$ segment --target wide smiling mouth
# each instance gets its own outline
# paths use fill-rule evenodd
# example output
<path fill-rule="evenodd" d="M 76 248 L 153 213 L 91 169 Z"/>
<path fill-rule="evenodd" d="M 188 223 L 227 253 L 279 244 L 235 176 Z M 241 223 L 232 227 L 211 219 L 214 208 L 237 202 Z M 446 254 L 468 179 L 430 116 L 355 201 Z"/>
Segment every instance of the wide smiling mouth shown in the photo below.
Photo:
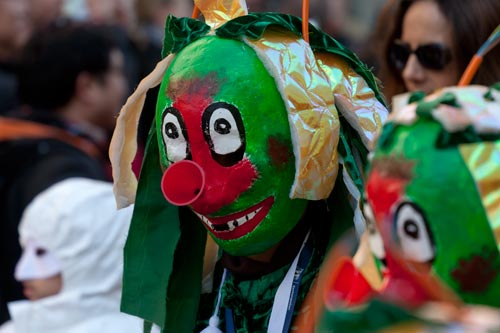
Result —
<path fill-rule="evenodd" d="M 253 206 L 243 211 L 220 217 L 207 217 L 201 214 L 194 212 L 213 234 L 216 237 L 223 240 L 230 240 L 239 238 L 254 230 L 265 217 L 274 203 L 274 197 L 269 197 Z"/>

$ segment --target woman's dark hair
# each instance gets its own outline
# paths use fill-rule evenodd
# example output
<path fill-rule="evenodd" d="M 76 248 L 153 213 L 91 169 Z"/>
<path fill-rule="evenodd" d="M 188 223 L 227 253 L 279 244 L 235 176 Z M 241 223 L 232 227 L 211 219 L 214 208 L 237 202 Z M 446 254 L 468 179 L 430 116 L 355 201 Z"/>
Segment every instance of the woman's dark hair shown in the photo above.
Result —
<path fill-rule="evenodd" d="M 394 40 L 400 38 L 402 33 L 402 25 L 404 17 L 411 5 L 418 1 L 431 1 L 437 4 L 441 12 L 452 26 L 453 54 L 458 64 L 460 73 L 464 71 L 473 56 L 493 31 L 500 23 L 500 0 L 388 0 L 379 17 L 375 31 L 374 42 L 374 48 L 377 52 L 378 62 L 377 74 L 383 85 L 383 92 L 389 102 L 395 95 L 406 91 L 400 72 L 391 63 L 389 56 L 389 47 Z M 475 84 L 490 85 L 500 80 L 500 46 L 492 50 L 487 54 L 472 83 Z"/>
<path fill-rule="evenodd" d="M 117 47 L 107 28 L 103 26 L 66 24 L 62 26 L 53 26 L 37 33 L 30 40 L 22 53 L 19 78 L 19 97 L 21 102 L 35 108 L 50 110 L 66 105 L 75 93 L 75 83 L 79 74 L 83 72 L 102 77 L 110 69 L 110 53 Z"/>

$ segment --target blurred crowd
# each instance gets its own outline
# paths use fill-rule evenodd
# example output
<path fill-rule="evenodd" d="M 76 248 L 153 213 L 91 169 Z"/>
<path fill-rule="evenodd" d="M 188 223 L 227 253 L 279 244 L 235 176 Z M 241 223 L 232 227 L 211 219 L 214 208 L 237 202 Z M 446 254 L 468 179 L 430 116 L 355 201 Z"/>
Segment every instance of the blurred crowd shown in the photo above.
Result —
<path fill-rule="evenodd" d="M 11 110 L 20 103 L 15 93 L 16 89 L 15 74 L 19 64 L 19 55 L 31 36 L 50 27 L 79 23 L 85 23 L 103 25 L 114 31 L 115 37 L 125 57 L 125 64 L 124 68 L 129 88 L 127 92 L 131 92 L 141 78 L 150 71 L 159 58 L 162 44 L 164 19 L 170 13 L 181 16 L 190 15 L 191 7 L 188 1 L 149 1 L 115 0 L 111 1 L 37 0 L 5 0 L 0 2 L 0 83 L 2 88 L 0 94 L 0 115 Z"/>
<path fill-rule="evenodd" d="M 142 77 L 150 71 L 158 59 L 162 44 L 165 19 L 169 13 L 179 17 L 190 16 L 193 6 L 190 0 L 115 0 L 109 1 L 87 0 L 2 0 L 0 4 L 0 71 L 0 114 L 12 109 L 17 103 L 15 92 L 15 70 L 17 56 L 30 37 L 35 33 L 51 25 L 63 25 L 68 21 L 87 22 L 111 26 L 115 29 L 125 55 L 126 63 L 125 69 L 130 92 Z M 369 2 L 340 0 L 334 1 L 312 0 L 310 6 L 311 21 L 361 55 L 365 53 L 363 47 L 371 32 L 378 12 L 385 0 L 378 0 Z M 250 11 L 273 11 L 292 14 L 300 16 L 302 2 L 298 0 L 288 1 L 276 1 L 248 0 L 247 4 Z"/>

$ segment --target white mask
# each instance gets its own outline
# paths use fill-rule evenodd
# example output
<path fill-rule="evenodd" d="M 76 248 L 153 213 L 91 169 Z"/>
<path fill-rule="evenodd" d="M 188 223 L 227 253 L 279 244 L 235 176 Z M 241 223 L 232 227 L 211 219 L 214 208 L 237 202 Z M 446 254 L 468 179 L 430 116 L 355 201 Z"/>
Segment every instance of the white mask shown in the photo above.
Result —
<path fill-rule="evenodd" d="M 43 279 L 51 277 L 61 273 L 61 265 L 58 259 L 43 247 L 33 240 L 28 240 L 21 257 L 16 266 L 15 275 L 16 280 L 21 281 L 39 279 Z"/>

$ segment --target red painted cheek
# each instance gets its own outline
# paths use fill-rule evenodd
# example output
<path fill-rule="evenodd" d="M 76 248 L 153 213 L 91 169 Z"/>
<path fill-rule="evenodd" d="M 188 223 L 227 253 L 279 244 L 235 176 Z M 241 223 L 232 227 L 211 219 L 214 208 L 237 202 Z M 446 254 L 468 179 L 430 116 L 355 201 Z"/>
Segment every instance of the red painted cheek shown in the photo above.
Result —
<path fill-rule="evenodd" d="M 192 208 L 197 212 L 204 215 L 214 214 L 220 209 L 233 203 L 239 196 L 250 188 L 258 175 L 251 162 L 246 158 L 231 167 L 222 167 L 216 162 L 212 160 L 210 154 L 201 154 L 194 157 L 193 153 L 193 159 L 202 166 L 206 174 L 206 185 L 202 194 L 198 200 L 192 204 Z"/>

